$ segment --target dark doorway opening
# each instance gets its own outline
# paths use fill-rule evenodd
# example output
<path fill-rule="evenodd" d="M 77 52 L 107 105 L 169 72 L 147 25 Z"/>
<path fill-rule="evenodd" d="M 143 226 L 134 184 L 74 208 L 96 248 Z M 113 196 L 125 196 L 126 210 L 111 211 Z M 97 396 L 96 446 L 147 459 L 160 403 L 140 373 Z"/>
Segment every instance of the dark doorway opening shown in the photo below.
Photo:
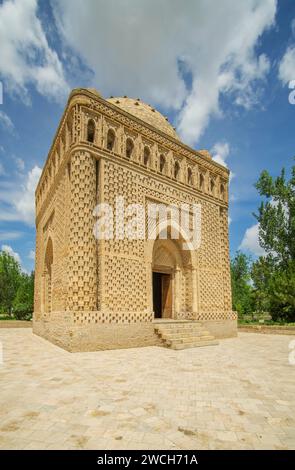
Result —
<path fill-rule="evenodd" d="M 172 318 L 172 298 L 171 279 L 171 275 L 166 273 L 153 272 L 153 307 L 155 318 Z"/>

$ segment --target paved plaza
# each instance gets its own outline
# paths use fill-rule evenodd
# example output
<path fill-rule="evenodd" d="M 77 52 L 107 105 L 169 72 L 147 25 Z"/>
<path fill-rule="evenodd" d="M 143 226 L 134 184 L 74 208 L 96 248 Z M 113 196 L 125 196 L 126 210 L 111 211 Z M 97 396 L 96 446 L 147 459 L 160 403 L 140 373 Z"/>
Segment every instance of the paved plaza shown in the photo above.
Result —
<path fill-rule="evenodd" d="M 79 353 L 69 353 L 34 335 L 30 329 L 0 329 L 0 339 L 3 350 L 3 362 L 0 366 L 0 449 L 220 449 L 295 449 L 295 365 L 290 365 L 288 359 L 290 342 L 295 336 L 242 333 L 236 338 L 221 340 L 219 346 L 214 346 L 176 351 L 158 347 Z"/>

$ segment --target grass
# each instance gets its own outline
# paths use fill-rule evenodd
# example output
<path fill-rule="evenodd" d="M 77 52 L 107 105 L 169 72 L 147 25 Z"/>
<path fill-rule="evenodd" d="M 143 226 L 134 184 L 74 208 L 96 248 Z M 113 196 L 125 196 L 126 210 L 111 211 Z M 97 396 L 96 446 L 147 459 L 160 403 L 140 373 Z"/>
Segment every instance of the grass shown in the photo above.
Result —
<path fill-rule="evenodd" d="M 0 321 L 17 321 L 18 319 L 13 316 L 9 316 L 8 314 L 0 314 Z M 27 319 L 23 319 L 20 321 L 28 321 Z"/>
<path fill-rule="evenodd" d="M 16 320 L 15 318 L 6 314 L 0 314 L 0 321 L 3 320 L 5 321 L 10 320 Z"/>
<path fill-rule="evenodd" d="M 259 322 L 259 320 L 247 320 L 239 318 L 238 320 L 238 324 L 241 325 L 246 325 L 273 326 L 277 326 L 281 327 L 286 326 L 294 326 L 295 328 L 295 322 L 286 322 L 280 321 L 266 320 L 265 319 L 263 323 Z"/>

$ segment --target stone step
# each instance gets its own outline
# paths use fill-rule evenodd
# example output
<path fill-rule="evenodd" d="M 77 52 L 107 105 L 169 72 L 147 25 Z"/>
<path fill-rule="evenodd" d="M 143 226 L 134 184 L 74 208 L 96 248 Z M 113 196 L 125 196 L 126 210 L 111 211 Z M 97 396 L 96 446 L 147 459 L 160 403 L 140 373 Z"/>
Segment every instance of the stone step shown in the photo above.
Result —
<path fill-rule="evenodd" d="M 203 327 L 201 322 L 191 321 L 176 321 L 174 322 L 159 322 L 154 325 L 155 331 L 169 348 L 174 349 L 181 349 L 204 346 L 219 344 L 212 335 Z"/>
<path fill-rule="evenodd" d="M 170 328 L 182 328 L 201 327 L 203 323 L 199 322 L 191 321 L 193 322 L 180 323 L 182 322 L 164 322 L 154 323 L 154 327 L 157 328 L 163 328 L 161 327 Z"/>
<path fill-rule="evenodd" d="M 171 340 L 175 340 L 180 339 L 184 337 L 193 337 L 191 336 L 197 337 L 201 337 L 210 335 L 210 332 L 209 332 L 205 330 L 200 330 L 202 331 L 181 332 L 177 333 L 161 332 L 161 337 L 164 339 Z"/>
<path fill-rule="evenodd" d="M 168 332 L 175 333 L 173 332 L 191 331 L 195 331 L 202 330 L 203 328 L 202 326 L 198 325 L 192 325 L 194 326 L 186 327 L 188 326 L 184 327 L 176 326 L 172 328 L 171 327 L 161 326 L 155 326 L 155 330 L 162 332 Z"/>
<path fill-rule="evenodd" d="M 174 338 L 173 340 L 167 339 L 166 342 L 170 345 L 185 344 L 195 342 L 204 342 L 208 341 L 215 340 L 215 337 L 211 335 L 207 335 L 202 337 L 198 336 L 193 336 L 183 337 L 175 340 Z"/>
<path fill-rule="evenodd" d="M 170 349 L 176 350 L 180 350 L 184 349 L 200 347 L 205 346 L 211 346 L 218 345 L 218 341 L 216 340 L 210 340 L 206 341 L 196 341 L 189 343 L 185 343 L 175 344 L 170 346 Z"/>
<path fill-rule="evenodd" d="M 162 330 L 158 330 L 158 333 L 161 335 L 173 335 L 171 336 L 177 335 L 175 336 L 180 335 L 185 334 L 183 335 L 193 334 L 198 335 L 203 333 L 207 331 L 204 329 L 198 328 L 200 329 L 194 329 L 188 330 L 190 329 L 183 330 L 179 329 L 173 330 L 168 330 L 164 329 Z"/>

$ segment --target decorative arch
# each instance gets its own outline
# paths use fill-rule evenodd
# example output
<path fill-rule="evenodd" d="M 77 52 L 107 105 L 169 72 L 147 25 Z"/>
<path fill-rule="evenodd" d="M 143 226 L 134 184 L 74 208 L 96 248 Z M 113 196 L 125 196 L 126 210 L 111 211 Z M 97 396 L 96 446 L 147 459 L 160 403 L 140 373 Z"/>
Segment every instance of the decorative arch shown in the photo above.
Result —
<path fill-rule="evenodd" d="M 204 190 L 204 175 L 201 173 L 200 172 L 199 179 L 199 186 L 200 190 Z"/>
<path fill-rule="evenodd" d="M 95 137 L 95 123 L 93 119 L 89 119 L 87 125 L 87 141 L 91 143 L 94 143 Z"/>
<path fill-rule="evenodd" d="M 187 183 L 190 185 L 192 185 L 193 181 L 192 180 L 192 171 L 191 167 L 188 167 L 187 172 Z"/>
<path fill-rule="evenodd" d="M 116 137 L 115 132 L 113 129 L 109 129 L 107 133 L 107 139 L 106 146 L 109 151 L 114 151 Z"/>
<path fill-rule="evenodd" d="M 167 239 L 169 239 L 176 243 L 178 243 L 181 251 L 186 253 L 186 257 L 190 257 L 190 264 L 196 269 L 196 253 L 195 248 L 192 243 L 189 236 L 177 221 L 173 220 L 163 220 L 150 230 L 149 234 L 149 238 L 146 243 L 147 251 L 147 257 L 150 263 L 152 260 L 153 247 L 156 239 L 165 239 L 167 232 Z M 171 234 L 173 233 L 173 239 Z"/>
<path fill-rule="evenodd" d="M 144 148 L 143 159 L 143 164 L 146 166 L 148 166 L 150 161 L 150 151 L 149 147 L 145 146 Z"/>
<path fill-rule="evenodd" d="M 164 173 L 165 172 L 166 160 L 163 154 L 160 155 L 159 167 L 160 173 Z"/>
<path fill-rule="evenodd" d="M 180 171 L 180 166 L 178 161 L 177 160 L 174 164 L 174 177 L 177 181 L 179 179 Z"/>
<path fill-rule="evenodd" d="M 184 249 L 184 245 L 189 246 L 189 242 L 184 232 L 176 222 L 170 221 L 167 223 L 158 224 L 150 238 L 146 243 L 146 258 L 150 267 L 150 276 L 149 301 L 150 309 L 154 312 L 155 318 L 159 318 L 155 301 L 156 283 L 164 281 L 165 288 L 169 295 L 168 308 L 165 302 L 165 307 L 161 313 L 161 318 L 188 319 L 193 319 L 197 318 L 198 304 L 197 300 L 198 296 L 197 291 L 197 268 L 196 250 Z M 167 232 L 167 237 L 163 239 L 164 231 Z M 179 238 L 175 238 L 176 234 L 177 229 Z M 172 227 L 174 239 L 172 238 Z"/>
<path fill-rule="evenodd" d="M 134 150 L 134 143 L 132 139 L 128 137 L 126 140 L 126 156 L 127 158 L 131 158 L 133 154 Z"/>

